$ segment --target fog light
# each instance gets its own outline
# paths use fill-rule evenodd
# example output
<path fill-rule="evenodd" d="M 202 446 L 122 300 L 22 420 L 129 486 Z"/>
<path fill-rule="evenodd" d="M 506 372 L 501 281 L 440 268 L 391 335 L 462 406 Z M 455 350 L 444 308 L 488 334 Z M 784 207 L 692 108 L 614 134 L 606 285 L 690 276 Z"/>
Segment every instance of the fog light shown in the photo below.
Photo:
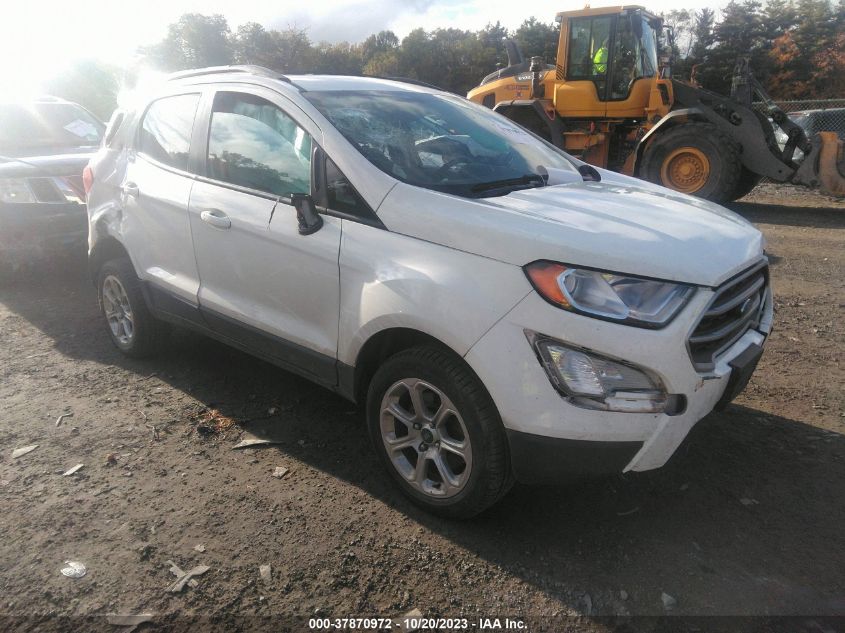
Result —
<path fill-rule="evenodd" d="M 570 347 L 552 339 L 543 338 L 536 335 L 529 335 L 553 385 L 572 403 L 587 408 L 611 411 L 636 412 L 661 412 L 666 408 L 667 395 L 659 380 L 646 372 L 629 364 L 603 357 L 584 350 Z"/>

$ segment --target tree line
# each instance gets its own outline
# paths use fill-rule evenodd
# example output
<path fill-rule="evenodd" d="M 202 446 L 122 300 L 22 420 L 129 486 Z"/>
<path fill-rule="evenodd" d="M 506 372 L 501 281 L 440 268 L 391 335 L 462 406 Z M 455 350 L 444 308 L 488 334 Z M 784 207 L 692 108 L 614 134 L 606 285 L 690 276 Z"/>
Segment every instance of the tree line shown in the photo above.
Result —
<path fill-rule="evenodd" d="M 559 26 L 530 17 L 513 31 L 496 22 L 476 31 L 451 28 L 428 30 L 417 28 L 401 39 L 387 29 L 356 43 L 313 42 L 305 29 L 292 27 L 276 31 L 250 21 L 232 30 L 224 16 L 189 13 L 170 24 L 162 41 L 140 50 L 147 65 L 165 71 L 229 64 L 258 64 L 285 73 L 319 73 L 406 77 L 426 82 L 463 95 L 486 75 L 507 63 L 503 37 L 516 39 L 526 57 L 539 56 L 554 64 L 559 36 Z M 714 9 L 674 10 L 662 15 L 674 31 L 673 70 L 676 77 L 694 80 L 707 89 L 729 93 L 733 66 L 739 56 L 749 56 L 754 73 L 775 99 L 820 99 L 845 97 L 845 0 L 731 0 L 718 15 Z M 82 103 L 104 118 L 112 111 L 120 84 L 131 84 L 138 69 L 117 69 L 87 60 L 49 85 L 50 92 Z"/>
<path fill-rule="evenodd" d="M 749 57 L 754 73 L 774 99 L 783 100 L 845 98 L 845 0 L 839 0 L 835 6 L 832 0 L 769 0 L 764 4 L 757 0 L 732 1 L 723 8 L 718 20 L 714 10 L 706 8 L 699 11 L 674 10 L 663 16 L 675 32 L 675 75 L 688 79 L 692 74 L 703 87 L 722 93 L 729 93 L 733 66 L 740 55 Z"/>

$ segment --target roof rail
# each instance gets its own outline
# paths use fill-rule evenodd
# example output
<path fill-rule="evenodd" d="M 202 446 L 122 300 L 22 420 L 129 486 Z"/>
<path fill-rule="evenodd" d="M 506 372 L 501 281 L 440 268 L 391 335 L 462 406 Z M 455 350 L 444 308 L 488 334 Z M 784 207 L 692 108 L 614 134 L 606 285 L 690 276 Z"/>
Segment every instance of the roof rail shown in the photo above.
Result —
<path fill-rule="evenodd" d="M 444 91 L 444 89 L 438 86 L 419 80 L 411 78 L 395 76 L 383 76 L 381 77 L 373 77 L 376 78 L 387 80 L 416 85 L 433 89 L 441 91 Z"/>
<path fill-rule="evenodd" d="M 214 74 L 237 73 L 244 73 L 268 77 L 291 83 L 288 77 L 278 72 L 263 66 L 255 65 L 225 65 L 195 69 L 171 73 L 167 78 L 168 81 L 173 80 Z"/>

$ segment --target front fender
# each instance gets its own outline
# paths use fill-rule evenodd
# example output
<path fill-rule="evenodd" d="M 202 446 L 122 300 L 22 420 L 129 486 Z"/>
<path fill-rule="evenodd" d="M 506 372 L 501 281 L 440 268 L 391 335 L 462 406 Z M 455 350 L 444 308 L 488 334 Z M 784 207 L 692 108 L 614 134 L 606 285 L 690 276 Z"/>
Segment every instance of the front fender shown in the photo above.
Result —
<path fill-rule="evenodd" d="M 354 367 L 360 350 L 371 337 L 386 329 L 403 328 L 420 332 L 438 340 L 461 356 L 532 289 L 520 267 L 355 222 L 344 221 L 340 260 L 341 290 L 338 361 Z"/>

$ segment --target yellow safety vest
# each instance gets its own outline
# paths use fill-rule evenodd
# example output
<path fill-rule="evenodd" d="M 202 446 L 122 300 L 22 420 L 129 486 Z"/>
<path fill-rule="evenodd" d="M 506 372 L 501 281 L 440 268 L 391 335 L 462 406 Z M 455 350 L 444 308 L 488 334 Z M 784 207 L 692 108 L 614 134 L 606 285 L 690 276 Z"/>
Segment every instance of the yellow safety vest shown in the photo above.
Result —
<path fill-rule="evenodd" d="M 604 74 L 607 69 L 607 62 L 608 52 L 607 48 L 603 46 L 599 49 L 596 52 L 593 59 L 594 67 L 594 74 Z"/>

